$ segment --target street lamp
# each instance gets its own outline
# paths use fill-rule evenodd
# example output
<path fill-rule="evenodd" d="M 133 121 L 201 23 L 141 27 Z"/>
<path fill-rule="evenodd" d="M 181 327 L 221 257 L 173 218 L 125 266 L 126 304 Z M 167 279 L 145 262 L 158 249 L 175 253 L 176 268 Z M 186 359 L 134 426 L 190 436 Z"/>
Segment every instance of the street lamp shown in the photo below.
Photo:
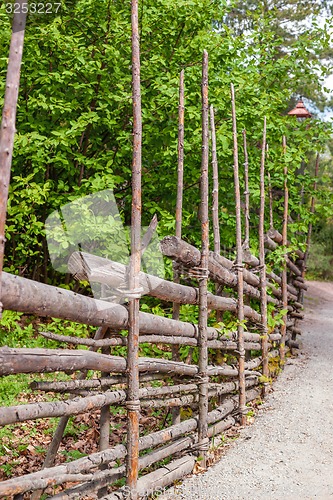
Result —
<path fill-rule="evenodd" d="M 297 103 L 295 108 L 288 112 L 289 117 L 290 116 L 296 116 L 297 120 L 297 121 L 301 122 L 307 118 L 311 118 L 312 114 L 308 111 L 303 102 L 302 97 L 300 97 Z"/>

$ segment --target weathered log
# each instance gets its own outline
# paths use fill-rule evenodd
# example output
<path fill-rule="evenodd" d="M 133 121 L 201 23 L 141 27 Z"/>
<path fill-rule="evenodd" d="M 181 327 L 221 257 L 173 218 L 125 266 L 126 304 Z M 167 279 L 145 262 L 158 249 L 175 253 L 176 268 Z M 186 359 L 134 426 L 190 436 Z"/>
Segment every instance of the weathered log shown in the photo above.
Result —
<path fill-rule="evenodd" d="M 298 278 L 293 281 L 294 288 L 295 287 L 303 290 L 307 290 L 308 289 L 307 285 L 299 280 L 299 278 Z"/>
<path fill-rule="evenodd" d="M 290 270 L 297 276 L 301 276 L 301 271 L 291 260 L 287 255 L 286 259 L 287 265 Z"/>
<path fill-rule="evenodd" d="M 86 351 L 76 350 L 54 349 L 46 349 L 12 348 L 4 347 L 0 349 L 0 375 L 6 375 L 20 373 L 53 372 L 56 371 L 73 371 L 87 369 L 113 373 L 114 372 L 125 373 L 126 369 L 126 359 L 118 356 L 112 356 Z M 198 367 L 195 365 L 190 365 L 180 362 L 169 361 L 159 358 L 147 358 L 141 357 L 139 360 L 139 370 L 142 372 L 155 372 L 194 376 L 198 374 Z M 209 366 L 209 374 L 218 374 L 228 376 L 237 376 L 237 370 L 226 365 L 221 366 Z M 252 367 L 253 360 L 246 364 Z"/>
<path fill-rule="evenodd" d="M 291 313 L 290 311 L 290 316 L 296 318 L 300 319 L 304 319 L 304 314 L 296 311 L 292 311 Z"/>
<path fill-rule="evenodd" d="M 191 405 L 199 402 L 199 397 L 197 393 L 183 396 L 173 397 L 175 398 L 157 399 L 141 399 L 141 407 L 152 407 L 156 408 L 169 407 L 180 407 L 184 406 Z M 208 398 L 215 397 L 221 395 L 229 394 L 238 389 L 239 386 L 238 381 L 223 384 L 210 388 L 211 384 L 208 385 Z M 255 377 L 245 381 L 246 388 L 249 388 L 258 385 L 258 381 L 257 377 Z M 200 414 L 199 419 L 200 421 Z"/>
<path fill-rule="evenodd" d="M 246 269 L 243 270 L 244 277 L 244 281 L 250 285 L 257 287 L 259 286 L 259 279 L 257 275 L 250 271 Z M 223 256 L 214 254 L 213 258 L 215 258 L 220 265 L 233 272 L 234 274 L 234 263 L 225 257 Z"/>
<path fill-rule="evenodd" d="M 89 493 L 95 491 L 99 488 L 113 483 L 125 474 L 125 466 L 121 466 L 115 469 L 106 471 L 102 473 L 95 473 L 93 481 L 71 488 L 52 497 L 55 500 L 79 500 Z M 188 449 L 197 443 L 198 440 L 195 434 L 190 435 L 179 439 L 170 444 L 162 447 L 157 450 L 150 453 L 139 458 L 139 470 L 146 468 L 154 463 L 155 463 L 182 451 Z M 221 433 L 233 426 L 236 422 L 231 416 L 210 426 L 208 430 L 208 436 L 211 437 Z"/>
<path fill-rule="evenodd" d="M 39 418 L 57 417 L 66 415 L 71 416 L 102 408 L 103 406 L 118 403 L 126 400 L 126 391 L 118 390 L 120 391 L 109 391 L 99 394 L 89 396 L 85 398 L 76 398 L 65 401 L 61 401 L 37 403 L 22 405 L 5 407 L 1 407 L 0 425 L 6 425 L 18 422 L 22 422 Z"/>
<path fill-rule="evenodd" d="M 119 284 L 120 277 L 124 278 L 126 274 L 126 266 L 100 257 L 84 253 L 74 252 L 70 258 L 68 265 L 71 272 L 81 279 L 103 283 L 110 285 L 117 283 Z M 180 304 L 198 304 L 198 300 L 199 294 L 198 289 L 177 283 L 170 282 L 154 276 L 140 272 L 140 284 L 146 293 L 158 298 Z M 234 299 L 221 297 L 208 293 L 207 297 L 209 309 L 236 311 L 236 302 Z M 255 321 L 257 320 L 257 313 L 248 307 L 246 310 L 246 316 Z M 210 254 L 211 258 L 215 258 L 218 262 L 224 258 Z M 259 280 L 253 275 L 256 283 Z M 229 261 L 232 268 L 233 264 Z"/>
<path fill-rule="evenodd" d="M 248 249 L 244 249 L 243 253 L 243 257 L 244 263 L 251 267 L 257 267 L 259 264 L 259 259 L 253 255 L 252 255 Z"/>
<path fill-rule="evenodd" d="M 287 289 L 290 294 L 290 296 L 293 300 L 297 300 L 298 294 L 298 293 L 295 287 L 290 284 L 287 284 Z M 271 271 L 272 272 L 267 273 L 268 278 L 269 278 L 277 283 L 281 286 L 282 284 L 282 278 Z"/>
<path fill-rule="evenodd" d="M 271 227 L 267 233 L 267 235 L 270 239 L 279 244 L 282 244 L 282 236 L 280 232 L 275 229 Z"/>
<path fill-rule="evenodd" d="M 284 244 L 282 243 L 283 239 L 283 235 L 278 231 L 275 229 L 270 229 L 267 233 L 268 237 L 278 244 Z M 303 259 L 304 257 L 304 252 L 302 252 L 302 251 L 298 249 L 294 251 L 299 258 Z M 291 245 L 290 241 L 287 240 L 286 245 L 289 246 Z"/>
<path fill-rule="evenodd" d="M 243 272 L 245 282 L 255 287 L 259 287 L 260 280 L 258 276 L 252 272 L 247 269 L 244 269 Z M 214 257 L 217 261 L 222 266 L 231 271 L 234 272 L 234 263 L 228 259 L 223 256 L 219 255 L 214 255 Z M 280 288 L 275 288 L 274 284 L 267 280 L 265 285 L 270 288 L 272 292 L 277 298 L 281 299 L 282 295 L 282 292 Z M 298 294 L 296 289 L 290 285 L 288 285 L 289 296 L 291 300 L 297 300 Z M 281 285 L 281 278 L 273 272 L 267 273 L 267 277 L 271 279 Z M 258 263 L 259 266 L 259 260 Z"/>
<path fill-rule="evenodd" d="M 97 378 L 85 380 L 80 379 L 64 381 L 51 381 L 53 382 L 35 381 L 28 386 L 33 390 L 38 390 L 46 392 L 66 392 L 67 388 L 70 391 L 83 389 L 90 390 L 88 389 L 97 390 L 104 390 L 114 385 L 118 385 L 125 386 L 126 382 L 126 376 L 113 376 L 106 378 Z M 152 374 L 148 375 L 140 373 L 140 383 L 149 382 L 155 380 L 162 380 L 169 376 L 165 374 Z"/>
<path fill-rule="evenodd" d="M 98 341 L 91 339 L 61 335 L 50 332 L 39 332 L 45 337 L 50 339 L 75 345 L 80 345 L 93 346 L 97 348 L 102 347 L 120 345 L 127 345 L 127 337 L 122 337 L 116 336 L 115 338 L 105 339 Z M 198 338 L 155 335 L 144 335 L 139 337 L 139 343 L 164 343 L 174 345 L 181 345 L 198 346 Z M 236 337 L 235 333 L 229 335 L 219 336 L 218 331 L 210 330 L 208 336 L 208 347 L 217 349 L 230 350 L 236 348 Z M 256 334 L 244 333 L 244 339 L 246 343 L 260 341 L 260 335 Z M 256 349 L 257 348 L 247 345 L 246 350 Z"/>
<path fill-rule="evenodd" d="M 87 495 L 94 493 L 101 488 L 112 484 L 123 477 L 126 472 L 126 467 L 127 466 L 123 465 L 111 470 L 107 469 L 101 472 L 95 472 L 92 479 L 88 482 L 84 482 L 78 485 L 67 489 L 51 497 L 47 497 L 47 500 L 53 499 L 54 500 L 80 500 L 87 497 Z M 92 496 L 95 498 L 95 495 Z"/>
<path fill-rule="evenodd" d="M 299 268 L 294 264 L 288 256 L 286 256 L 287 265 L 290 270 L 297 276 L 301 276 L 301 272 Z M 265 247 L 270 250 L 273 251 L 277 248 L 278 245 L 266 234 L 265 237 Z"/>
<path fill-rule="evenodd" d="M 138 493 L 141 498 L 147 498 L 154 494 L 154 492 L 158 491 L 162 488 L 167 486 L 180 479 L 186 475 L 192 472 L 196 459 L 193 455 L 187 455 L 179 459 L 173 461 L 159 469 L 144 476 L 138 480 Z M 106 496 L 105 496 L 103 500 L 118 500 L 128 498 L 128 491 L 124 488 L 121 489 Z"/>
<path fill-rule="evenodd" d="M 186 267 L 196 267 L 200 265 L 200 251 L 193 246 L 174 236 L 166 236 L 161 242 L 161 247 L 163 254 L 175 260 Z M 210 252 L 208 264 L 211 279 L 219 283 L 233 288 L 237 288 L 237 276 L 231 271 L 220 264 L 220 258 L 215 256 L 213 252 Z M 260 294 L 258 290 L 247 283 L 244 283 L 244 293 L 254 298 L 260 299 Z M 278 304 L 277 300 L 271 297 L 267 298 L 271 303 Z"/>
<path fill-rule="evenodd" d="M 34 485 L 40 478 L 51 478 L 56 480 L 64 474 L 73 474 L 86 473 L 91 471 L 102 464 L 106 464 L 118 459 L 123 459 L 126 455 L 126 447 L 121 444 L 104 451 L 91 454 L 90 455 L 68 463 L 49 468 L 22 476 L 18 482 L 17 478 L 7 480 L 0 483 L 0 496 L 19 494 L 34 489 Z M 183 435 L 184 433 L 194 431 L 197 427 L 197 418 L 192 418 L 162 430 L 141 437 L 139 441 L 139 448 L 141 451 L 167 442 Z M 213 424 L 229 415 L 235 408 L 235 401 L 230 399 L 226 401 L 218 408 L 208 414 L 208 423 Z M 55 484 L 61 484 L 60 481 Z"/>
<path fill-rule="evenodd" d="M 111 326 L 113 330 L 122 330 L 128 327 L 128 311 L 124 306 L 117 304 L 110 304 L 104 301 L 94 299 L 66 290 L 5 273 L 2 274 L 4 296 L 3 300 L 4 308 L 17 311 L 43 316 L 60 318 L 95 326 Z M 196 337 L 196 328 L 192 324 L 146 313 L 140 311 L 140 333 L 153 334 L 157 332 L 166 335 L 179 335 L 191 337 Z M 214 308 L 219 304 L 223 310 L 236 311 L 236 300 L 215 296 L 209 293 L 208 306 Z M 248 306 L 245 310 L 248 317 L 255 321 L 260 321 L 260 315 Z M 217 330 L 209 327 L 208 334 Z"/>
<path fill-rule="evenodd" d="M 298 335 L 302 335 L 302 331 L 301 329 L 294 326 L 291 326 L 291 327 L 287 329 L 290 330 L 295 336 Z"/>
<path fill-rule="evenodd" d="M 289 340 L 286 340 L 286 347 L 287 345 L 290 349 L 294 348 L 299 349 L 300 347 L 299 343 L 291 339 L 287 339 Z"/>
<path fill-rule="evenodd" d="M 281 338 L 281 334 L 279 333 L 273 333 L 269 335 L 269 339 L 272 341 L 279 341 Z"/>
<path fill-rule="evenodd" d="M 77 460 L 50 468 L 46 468 L 40 471 L 24 475 L 19 478 L 9 479 L 0 483 L 0 497 L 8 495 L 14 495 L 37 489 L 41 489 L 37 486 L 35 487 L 38 481 L 49 479 L 55 481 L 51 484 L 62 484 L 61 476 L 74 474 L 77 475 L 92 471 L 101 464 L 110 462 L 119 459 L 124 458 L 126 454 L 126 447 L 120 444 L 112 448 L 88 456 Z"/>
<path fill-rule="evenodd" d="M 294 302 L 293 300 L 292 305 L 295 309 L 303 309 L 303 304 L 299 302 L 295 301 Z"/>
<path fill-rule="evenodd" d="M 106 393 L 77 400 L 73 400 L 66 402 L 42 403 L 27 405 L 20 405 L 17 407 L 3 407 L 0 419 L 0 425 L 36 418 L 65 415 L 77 414 L 109 404 L 119 402 L 125 399 L 126 395 L 125 391 L 114 391 L 111 393 Z M 139 363 L 140 369 L 147 370 L 147 364 L 150 369 L 173 373 L 181 373 L 187 375 L 193 376 L 198 374 L 198 367 L 194 366 L 188 366 L 178 362 L 163 362 L 163 360 L 140 358 Z M 46 350 L 30 349 L 24 349 L 20 350 L 14 349 L 1 349 L 1 356 L 4 360 L 6 354 L 11 355 L 17 360 L 18 351 L 28 351 L 27 357 L 31 356 L 36 358 L 42 354 L 47 359 L 49 357 L 44 355 Z M 227 366 L 212 367 L 211 365 L 208 369 L 208 375 L 237 376 L 238 370 Z M 246 363 L 246 373 L 251 373 L 251 369 L 256 368 L 261 361 L 259 357 L 257 360 L 253 360 Z M 121 360 L 124 365 L 121 369 L 125 370 L 125 360 L 120 359 L 115 359 L 119 366 Z M 100 355 L 96 355 L 100 361 L 102 357 L 111 358 L 111 356 Z M 63 350 L 60 354 L 66 355 Z M 39 354 L 35 351 L 43 351 Z M 2 364 L 8 364 L 8 360 Z M 52 370 L 48 366 L 47 371 Z M 22 356 L 18 355 L 21 361 Z M 45 358 L 42 363 L 45 365 Z M 79 351 L 75 354 L 81 354 Z M 13 373 L 12 369 L 9 373 Z M 32 356 L 31 351 L 34 351 Z M 66 360 L 67 363 L 71 360 Z"/>
<path fill-rule="evenodd" d="M 60 371 L 70 372 L 79 370 L 88 369 L 109 372 L 117 372 L 124 373 L 126 370 L 126 361 L 123 357 L 105 355 L 89 351 L 59 349 L 21 348 L 9 348 L 5 346 L 0 349 L 0 375 L 6 375 L 20 373 L 37 373 Z M 141 358 L 146 360 L 148 358 Z"/>

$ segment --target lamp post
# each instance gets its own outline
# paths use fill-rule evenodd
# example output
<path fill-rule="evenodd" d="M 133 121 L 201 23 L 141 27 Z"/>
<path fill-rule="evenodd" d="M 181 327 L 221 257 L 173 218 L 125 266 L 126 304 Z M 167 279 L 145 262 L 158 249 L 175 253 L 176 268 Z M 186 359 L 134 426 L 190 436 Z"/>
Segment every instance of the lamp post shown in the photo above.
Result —
<path fill-rule="evenodd" d="M 307 109 L 304 104 L 301 95 L 295 107 L 290 111 L 288 113 L 289 116 L 296 116 L 297 121 L 301 123 L 307 119 L 312 117 L 312 115 Z M 312 228 L 312 223 L 310 220 L 309 224 L 306 243 L 306 249 L 302 265 L 302 277 L 304 278 L 306 267 L 306 262 L 308 255 L 311 234 Z M 305 166 L 305 162 L 301 161 L 301 166 L 298 173 L 302 175 L 304 174 Z M 303 296 L 304 292 L 301 288 L 299 291 L 298 301 L 302 303 L 303 301 Z M 304 185 L 302 185 L 301 190 L 301 199 L 300 203 L 303 204 L 304 200 Z M 315 174 L 316 177 L 318 174 L 319 156 L 317 155 Z M 314 213 L 314 198 L 312 198 L 311 205 L 311 212 Z M 298 221 L 300 218 L 300 213 L 298 216 Z M 316 189 L 316 182 L 314 186 Z"/>
<path fill-rule="evenodd" d="M 288 112 L 288 116 L 295 116 L 298 122 L 302 123 L 303 122 L 307 119 L 312 117 L 312 115 L 305 106 L 301 95 L 296 105 L 292 110 Z M 302 160 L 300 168 L 297 173 L 298 174 L 302 175 L 304 174 L 305 164 Z M 301 199 L 303 199 L 303 190 L 301 193 Z"/>

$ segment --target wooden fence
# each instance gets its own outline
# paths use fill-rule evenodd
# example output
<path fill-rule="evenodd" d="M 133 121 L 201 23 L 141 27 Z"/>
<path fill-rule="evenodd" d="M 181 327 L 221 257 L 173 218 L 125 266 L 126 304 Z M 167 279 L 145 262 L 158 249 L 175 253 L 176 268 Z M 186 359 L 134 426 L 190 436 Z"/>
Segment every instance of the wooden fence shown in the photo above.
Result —
<path fill-rule="evenodd" d="M 264 121 L 260 173 L 259 256 L 251 255 L 249 245 L 249 221 L 250 207 L 246 134 L 243 130 L 245 170 L 239 173 L 235 95 L 231 86 L 234 148 L 234 177 L 236 220 L 236 258 L 231 260 L 220 253 L 219 188 L 214 118 L 214 111 L 208 104 L 208 54 L 204 51 L 202 68 L 202 157 L 200 186 L 201 200 L 200 215 L 202 242 L 199 249 L 182 240 L 183 143 L 184 139 L 184 72 L 180 74 L 178 160 L 176 234 L 165 237 L 161 242 L 162 254 L 173 261 L 174 279 L 169 281 L 140 272 L 141 240 L 141 134 L 140 65 L 137 14 L 137 0 L 132 0 L 133 94 L 134 107 L 133 192 L 131 238 L 132 257 L 129 269 L 117 263 L 81 252 L 74 253 L 69 260 L 69 269 L 77 278 L 110 285 L 116 279 L 129 277 L 128 305 L 115 304 L 109 307 L 99 300 L 2 272 L 1 283 L 2 308 L 49 318 L 60 318 L 98 327 L 94 339 L 71 337 L 44 332 L 45 337 L 72 345 L 88 346 L 89 350 L 8 348 L 0 348 L 0 375 L 52 372 L 80 372 L 74 379 L 60 382 L 35 381 L 32 386 L 35 391 L 67 394 L 62 400 L 45 401 L 0 408 L 0 426 L 43 418 L 60 417 L 42 470 L 3 481 L 0 485 L 0 497 L 39 498 L 43 492 L 54 499 L 95 498 L 142 498 L 192 472 L 199 456 L 201 466 L 205 468 L 211 438 L 231 427 L 238 421 L 244 425 L 248 408 L 247 403 L 265 394 L 272 374 L 269 360 L 278 360 L 282 369 L 287 351 L 297 348 L 298 323 L 302 318 L 302 299 L 305 288 L 304 275 L 307 254 L 299 250 L 289 253 L 287 237 L 288 187 L 284 176 L 284 217 L 281 233 L 273 227 L 270 202 L 270 230 L 264 233 L 266 126 Z M 58 449 L 70 416 L 93 412 L 100 409 L 100 427 L 99 451 L 71 462 L 55 465 Z M 148 407 L 172 409 L 172 423 L 152 433 L 139 433 L 140 411 Z M 111 407 L 125 406 L 127 413 L 127 441 L 110 448 Z M 139 311 L 140 297 L 143 292 L 173 305 L 173 319 Z M 168 347 L 165 358 L 141 357 L 138 350 L 143 342 Z M 212 207 L 213 250 L 209 250 L 209 143 L 211 147 L 213 180 Z M 181 321 L 180 304 L 192 304 L 198 306 L 198 323 Z M 245 175 L 245 237 L 242 234 L 240 175 Z M 218 326 L 227 311 L 235 317 L 235 330 L 228 332 Z M 267 258 L 280 247 L 284 256 L 281 263 L 271 263 L 269 273 L 266 267 Z M 125 357 L 110 354 L 112 346 L 128 346 Z M 191 354 L 185 362 L 180 361 L 179 346 L 189 346 Z M 271 304 L 282 319 L 272 323 Z M 224 361 L 216 362 L 216 353 L 224 354 Z M 184 408 L 191 408 L 191 417 L 185 417 Z M 87 370 L 95 371 L 93 378 L 87 378 Z M 126 486 L 121 486 L 120 478 L 126 478 Z M 17 105 L 11 98 L 10 109 Z M 198 355 L 196 364 L 193 359 L 194 352 Z M 280 147 L 287 148 L 284 139 Z"/>

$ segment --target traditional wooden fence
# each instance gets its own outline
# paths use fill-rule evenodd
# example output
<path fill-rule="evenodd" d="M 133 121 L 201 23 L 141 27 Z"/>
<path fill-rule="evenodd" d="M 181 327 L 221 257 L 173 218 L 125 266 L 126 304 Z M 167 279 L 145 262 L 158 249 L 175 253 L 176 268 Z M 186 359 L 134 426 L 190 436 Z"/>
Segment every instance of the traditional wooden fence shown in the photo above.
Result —
<path fill-rule="evenodd" d="M 184 72 L 180 77 L 176 234 L 161 240 L 161 252 L 174 262 L 174 280 L 169 281 L 140 272 L 141 240 L 141 144 L 140 65 L 137 23 L 137 0 L 132 0 L 133 54 L 134 143 L 133 152 L 132 257 L 129 269 L 119 263 L 81 252 L 74 253 L 69 260 L 69 269 L 77 278 L 110 285 L 117 279 L 125 279 L 129 270 L 129 306 L 117 304 L 105 308 L 106 302 L 2 272 L 2 308 L 45 317 L 65 319 L 98 327 L 94 339 L 71 337 L 44 332 L 43 336 L 74 345 L 89 346 L 89 350 L 0 348 L 0 375 L 52 372 L 81 372 L 75 379 L 59 382 L 35 381 L 32 387 L 37 391 L 67 394 L 67 399 L 0 407 L 0 426 L 42 418 L 56 417 L 60 418 L 42 470 L 3 481 L 0 485 L 0 497 L 39 498 L 43 492 L 54 499 L 95 498 L 142 498 L 191 472 L 198 458 L 204 468 L 211 438 L 231 427 L 238 421 L 246 423 L 247 403 L 264 394 L 271 378 L 270 359 L 278 359 L 282 368 L 287 350 L 297 348 L 298 323 L 302 316 L 302 299 L 305 288 L 304 273 L 307 254 L 299 250 L 289 253 L 287 240 L 288 190 L 284 175 L 284 219 L 281 233 L 274 228 L 270 212 L 271 228 L 264 233 L 266 125 L 264 121 L 260 173 L 259 257 L 251 255 L 249 247 L 249 212 L 248 167 L 246 135 L 243 131 L 245 158 L 245 237 L 242 238 L 236 111 L 233 85 L 231 90 L 234 148 L 234 176 L 236 219 L 236 260 L 231 260 L 220 254 L 219 189 L 214 118 L 214 110 L 210 108 L 213 184 L 213 222 L 214 250 L 209 251 L 209 185 L 208 180 L 209 144 L 208 53 L 203 54 L 202 87 L 202 158 L 200 188 L 201 198 L 200 217 L 203 241 L 199 250 L 181 238 L 183 173 L 184 111 Z M 60 443 L 70 416 L 91 412 L 100 409 L 100 451 L 70 462 L 54 466 Z M 139 435 L 140 408 L 172 408 L 172 424 L 149 434 Z M 127 441 L 110 448 L 111 406 L 124 406 L 127 411 Z M 138 310 L 142 292 L 173 304 L 173 318 L 162 317 Z M 139 346 L 144 343 L 172 346 L 172 358 L 139 357 Z M 180 320 L 180 304 L 198 305 L 198 323 L 194 324 Z M 235 315 L 235 331 L 228 332 L 210 324 L 222 322 L 225 311 Z M 180 361 L 179 346 L 188 346 L 199 353 L 197 364 L 189 355 L 186 362 Z M 269 273 L 266 268 L 267 258 L 280 246 L 284 255 L 281 264 L 272 264 Z M 111 355 L 110 348 L 127 345 L 127 357 Z M 268 308 L 271 303 L 282 320 L 271 324 Z M 216 352 L 225 354 L 225 362 L 213 363 Z M 191 418 L 184 418 L 180 408 L 191 408 Z M 87 370 L 95 371 L 94 378 L 87 378 Z M 127 486 L 120 486 L 119 480 L 125 477 Z M 54 494 L 54 486 L 61 486 Z M 119 335 L 125 329 L 128 335 Z"/>

